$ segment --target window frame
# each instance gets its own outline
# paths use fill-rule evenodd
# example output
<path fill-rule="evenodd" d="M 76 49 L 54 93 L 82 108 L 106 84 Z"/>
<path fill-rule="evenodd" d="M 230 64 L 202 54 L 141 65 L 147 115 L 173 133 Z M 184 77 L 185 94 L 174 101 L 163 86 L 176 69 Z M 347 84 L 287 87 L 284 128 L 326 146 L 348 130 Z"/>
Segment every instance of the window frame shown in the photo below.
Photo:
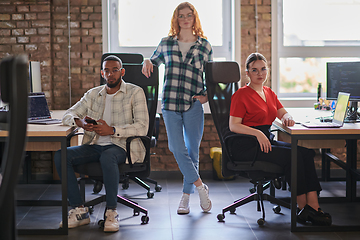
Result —
<path fill-rule="evenodd" d="M 149 58 L 155 50 L 157 46 L 141 47 L 121 47 L 116 44 L 118 41 L 118 32 L 110 31 L 110 29 L 118 29 L 118 17 L 117 12 L 118 0 L 107 0 L 108 18 L 108 27 L 107 36 L 108 40 L 107 44 L 108 44 L 107 48 L 108 52 L 112 52 L 133 53 L 133 52 L 140 53 L 145 57 L 143 58 Z M 213 54 L 218 58 L 224 58 L 228 60 L 233 59 L 232 28 L 232 0 L 223 0 L 223 46 L 212 46 L 213 50 Z M 167 33 L 165 33 L 163 37 L 165 37 Z"/>
<path fill-rule="evenodd" d="M 308 94 L 310 93 L 288 94 L 280 93 L 279 90 L 280 82 L 279 75 L 279 59 L 283 57 L 315 58 L 332 57 L 360 57 L 360 46 L 323 46 L 325 47 L 317 46 L 284 46 L 283 43 L 283 2 L 285 0 L 271 0 L 272 20 L 272 63 L 273 63 L 271 68 L 272 76 L 271 87 L 285 106 L 285 105 L 293 107 L 300 106 L 313 106 L 316 97 L 316 93 Z"/>
<path fill-rule="evenodd" d="M 230 14 L 229 18 L 230 22 L 229 24 L 229 28 L 231 32 L 231 36 L 228 48 L 231 49 L 229 59 L 227 60 L 232 60 L 237 62 L 241 62 L 241 0 L 224 0 L 229 2 L 230 9 L 228 9 Z M 110 39 L 108 36 L 112 26 L 110 26 L 111 19 L 109 14 L 108 14 L 111 8 L 110 0 L 102 0 L 102 22 L 103 44 L 103 53 L 110 52 Z M 205 114 L 211 113 L 208 103 L 204 103 L 204 110 Z M 161 101 L 159 100 L 158 106 L 157 113 L 161 113 Z M 155 46 L 149 56 L 150 57 L 152 53 L 155 49 Z M 215 56 L 218 54 L 214 50 Z M 144 55 L 145 59 L 148 56 Z"/>

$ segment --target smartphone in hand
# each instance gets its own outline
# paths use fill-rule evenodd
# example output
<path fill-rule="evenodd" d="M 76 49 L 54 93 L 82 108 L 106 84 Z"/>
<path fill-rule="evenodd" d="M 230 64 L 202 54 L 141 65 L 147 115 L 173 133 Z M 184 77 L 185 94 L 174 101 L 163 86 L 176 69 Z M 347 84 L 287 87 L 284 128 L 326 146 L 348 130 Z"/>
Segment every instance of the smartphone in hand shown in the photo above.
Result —
<path fill-rule="evenodd" d="M 86 119 L 84 120 L 88 123 L 92 123 L 93 125 L 97 125 L 97 122 L 93 119 Z"/>

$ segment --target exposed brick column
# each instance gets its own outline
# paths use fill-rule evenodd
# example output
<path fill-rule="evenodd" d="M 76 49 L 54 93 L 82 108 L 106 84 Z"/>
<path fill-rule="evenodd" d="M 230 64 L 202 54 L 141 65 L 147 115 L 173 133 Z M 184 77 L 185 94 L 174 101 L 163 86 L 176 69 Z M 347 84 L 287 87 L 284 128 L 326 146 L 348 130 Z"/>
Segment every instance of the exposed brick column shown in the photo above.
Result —
<path fill-rule="evenodd" d="M 70 3 L 70 35 L 71 51 L 70 55 L 71 71 L 71 105 L 77 102 L 87 90 L 100 84 L 100 63 L 102 52 L 102 29 L 101 0 L 72 0 Z M 53 13 L 53 39 L 54 53 L 53 55 L 54 61 L 54 87 L 55 109 L 65 109 L 69 107 L 68 65 L 68 18 L 67 20 L 68 13 L 67 4 L 64 4 L 64 0 L 54 0 L 52 9 Z"/>
<path fill-rule="evenodd" d="M 242 85 L 248 81 L 246 76 L 244 67 L 247 56 L 251 53 L 256 52 L 256 30 L 255 7 L 255 1 L 257 1 L 258 23 L 258 52 L 262 53 L 266 57 L 268 64 L 269 69 L 271 69 L 271 0 L 241 0 L 241 64 L 241 79 Z M 270 87 L 271 76 L 270 71 L 266 85 Z"/>

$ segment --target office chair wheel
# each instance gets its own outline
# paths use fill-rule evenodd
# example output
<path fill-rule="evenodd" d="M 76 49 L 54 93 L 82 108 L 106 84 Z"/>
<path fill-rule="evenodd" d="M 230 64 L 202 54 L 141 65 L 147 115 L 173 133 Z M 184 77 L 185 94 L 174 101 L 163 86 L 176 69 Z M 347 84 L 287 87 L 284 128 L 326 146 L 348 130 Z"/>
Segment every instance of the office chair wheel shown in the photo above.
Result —
<path fill-rule="evenodd" d="M 257 221 L 257 222 L 259 226 L 263 226 L 265 222 L 266 221 L 262 218 L 259 218 Z"/>
<path fill-rule="evenodd" d="M 94 211 L 94 206 L 89 206 L 88 209 L 89 209 L 89 213 L 92 214 Z"/>
<path fill-rule="evenodd" d="M 249 192 L 252 194 L 256 192 L 256 188 L 254 187 L 255 188 L 251 188 L 250 187 Z"/>
<path fill-rule="evenodd" d="M 223 214 L 219 214 L 218 213 L 217 218 L 219 222 L 224 222 L 225 215 Z"/>
<path fill-rule="evenodd" d="M 235 214 L 236 210 L 237 209 L 230 209 L 230 214 Z"/>
<path fill-rule="evenodd" d="M 162 186 L 160 185 L 156 185 L 155 187 L 155 191 L 158 192 L 160 192 L 162 190 Z"/>
<path fill-rule="evenodd" d="M 98 224 L 101 228 L 104 228 L 104 225 L 105 221 L 104 220 L 100 220 L 99 219 Z"/>
<path fill-rule="evenodd" d="M 130 182 L 126 181 L 122 184 L 122 189 L 128 189 L 129 187 L 129 183 Z"/>
<path fill-rule="evenodd" d="M 281 212 L 281 208 L 278 204 L 278 206 L 274 206 L 273 209 L 274 213 L 279 214 Z"/>
<path fill-rule="evenodd" d="M 281 179 L 276 178 L 273 180 L 273 184 L 276 189 L 280 189 L 282 186 Z"/>
<path fill-rule="evenodd" d="M 153 198 L 154 194 L 154 193 L 149 191 L 148 193 L 147 191 L 147 197 L 149 198 Z"/>
<path fill-rule="evenodd" d="M 100 181 L 95 181 L 93 189 L 93 193 L 97 194 L 98 193 L 102 190 L 103 183 Z"/>
<path fill-rule="evenodd" d="M 145 215 L 141 217 L 142 224 L 147 224 L 149 221 L 149 217 Z"/>

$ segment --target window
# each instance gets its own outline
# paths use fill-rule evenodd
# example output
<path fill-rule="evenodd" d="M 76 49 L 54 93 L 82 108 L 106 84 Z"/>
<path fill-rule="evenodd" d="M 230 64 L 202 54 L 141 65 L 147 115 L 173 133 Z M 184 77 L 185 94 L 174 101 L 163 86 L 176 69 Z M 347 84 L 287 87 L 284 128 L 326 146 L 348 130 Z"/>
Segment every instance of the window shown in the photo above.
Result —
<path fill-rule="evenodd" d="M 272 86 L 280 98 L 295 97 L 305 98 L 308 97 L 314 100 L 316 96 L 318 83 L 322 83 L 324 91 L 326 88 L 326 62 L 343 61 L 360 61 L 360 31 L 355 30 L 356 23 L 360 22 L 360 0 L 294 0 L 290 1 L 280 0 L 272 0 L 273 19 L 273 51 L 272 56 L 274 64 L 272 64 Z"/>
<path fill-rule="evenodd" d="M 160 42 L 161 38 L 167 36 L 170 29 L 170 22 L 174 10 L 179 3 L 179 0 L 155 0 L 151 1 L 145 0 L 110 0 L 108 7 L 109 9 L 109 52 L 135 52 L 142 53 L 145 58 L 149 58 L 157 46 Z M 190 1 L 198 11 L 204 33 L 212 45 L 214 53 L 214 58 L 231 59 L 231 11 L 231 0 L 209 0 L 205 2 L 201 0 Z"/>
<path fill-rule="evenodd" d="M 145 58 L 149 58 L 152 54 L 162 38 L 168 35 L 170 28 L 170 22 L 174 10 L 181 1 L 169 0 L 155 0 L 151 1 L 147 0 L 102 0 L 103 12 L 103 48 L 104 52 L 141 53 Z M 230 60 L 235 59 L 240 56 L 240 0 L 193 0 L 191 2 L 195 7 L 199 14 L 203 30 L 213 48 L 213 56 L 214 60 Z M 163 84 L 164 65 L 162 64 L 159 69 L 160 83 L 159 89 L 161 92 Z M 205 113 L 209 113 L 210 110 L 206 102 L 204 106 Z"/>

